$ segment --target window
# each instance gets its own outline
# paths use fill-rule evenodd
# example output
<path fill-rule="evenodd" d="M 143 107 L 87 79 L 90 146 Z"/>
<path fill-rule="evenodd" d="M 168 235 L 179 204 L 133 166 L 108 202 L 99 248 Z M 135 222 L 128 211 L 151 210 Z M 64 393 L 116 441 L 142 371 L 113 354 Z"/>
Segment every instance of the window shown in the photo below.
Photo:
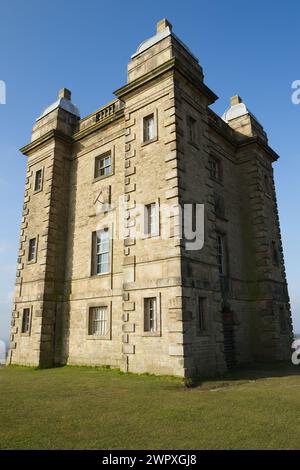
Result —
<path fill-rule="evenodd" d="M 188 117 L 187 121 L 188 133 L 188 140 L 193 143 L 195 143 L 196 137 L 196 120 L 193 118 L 192 117 Z"/>
<path fill-rule="evenodd" d="M 226 265 L 225 261 L 226 249 L 225 236 L 221 234 L 217 234 L 217 262 L 219 270 L 220 275 L 226 275 Z"/>
<path fill-rule="evenodd" d="M 206 318 L 207 313 L 206 304 L 206 299 L 201 297 L 199 297 L 198 302 L 198 316 L 197 321 L 198 319 L 197 327 L 197 331 L 199 335 L 208 331 L 207 316 Z"/>
<path fill-rule="evenodd" d="M 109 331 L 108 314 L 108 309 L 105 305 L 101 307 L 93 307 L 89 309 L 89 329 L 88 334 L 90 335 L 105 336 L 107 335 Z"/>
<path fill-rule="evenodd" d="M 157 301 L 156 297 L 150 297 L 144 299 L 144 331 L 147 332 L 156 332 L 158 328 L 157 321 Z"/>
<path fill-rule="evenodd" d="M 34 261 L 36 258 L 36 238 L 33 238 L 29 240 L 28 258 L 28 261 Z"/>
<path fill-rule="evenodd" d="M 92 274 L 97 274 L 108 273 L 110 268 L 109 257 L 110 244 L 109 233 L 109 229 L 99 230 L 100 231 L 93 232 L 93 253 Z"/>
<path fill-rule="evenodd" d="M 220 162 L 213 158 L 209 162 L 210 172 L 210 176 L 214 179 L 220 181 L 221 181 L 222 177 L 221 172 L 221 166 Z"/>
<path fill-rule="evenodd" d="M 273 265 L 278 267 L 279 265 L 279 256 L 275 241 L 272 241 L 271 249 L 272 253 L 272 255 Z"/>
<path fill-rule="evenodd" d="M 22 323 L 21 333 L 29 333 L 30 327 L 30 308 L 25 308 L 24 310 L 23 308 Z"/>
<path fill-rule="evenodd" d="M 215 214 L 217 217 L 224 218 L 225 216 L 225 208 L 224 197 L 218 193 L 214 193 L 214 206 Z"/>
<path fill-rule="evenodd" d="M 286 316 L 284 307 L 282 305 L 279 310 L 279 315 L 280 329 L 280 333 L 283 334 L 287 333 L 288 332 L 288 328 Z"/>
<path fill-rule="evenodd" d="M 108 176 L 112 173 L 112 160 L 111 155 L 109 152 L 108 154 L 98 157 L 95 160 L 95 178 L 103 177 Z"/>
<path fill-rule="evenodd" d="M 271 192 L 270 187 L 270 181 L 268 176 L 266 175 L 264 175 L 264 185 L 265 193 L 268 195 L 270 195 Z"/>
<path fill-rule="evenodd" d="M 42 169 L 36 171 L 35 176 L 34 191 L 36 192 L 41 190 L 42 188 Z"/>
<path fill-rule="evenodd" d="M 154 114 L 152 114 L 143 118 L 143 141 L 146 142 L 153 140 L 156 137 L 155 132 L 155 125 Z"/>
<path fill-rule="evenodd" d="M 157 203 L 152 203 L 145 206 L 145 234 L 146 234 L 150 236 L 154 236 L 158 234 L 158 218 Z"/>

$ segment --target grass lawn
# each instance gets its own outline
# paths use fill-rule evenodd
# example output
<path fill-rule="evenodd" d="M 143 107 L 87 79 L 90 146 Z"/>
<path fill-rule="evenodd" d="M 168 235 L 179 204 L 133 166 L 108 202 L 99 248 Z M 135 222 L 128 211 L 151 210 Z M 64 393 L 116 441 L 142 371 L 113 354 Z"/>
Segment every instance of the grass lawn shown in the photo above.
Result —
<path fill-rule="evenodd" d="M 222 379 L 203 381 L 201 386 L 194 388 L 185 388 L 180 379 L 128 374 L 124 375 L 116 371 L 99 368 L 69 367 L 41 370 L 19 367 L 0 368 L 0 449 L 9 449 L 300 449 L 300 366 L 282 366 L 244 370 Z"/>

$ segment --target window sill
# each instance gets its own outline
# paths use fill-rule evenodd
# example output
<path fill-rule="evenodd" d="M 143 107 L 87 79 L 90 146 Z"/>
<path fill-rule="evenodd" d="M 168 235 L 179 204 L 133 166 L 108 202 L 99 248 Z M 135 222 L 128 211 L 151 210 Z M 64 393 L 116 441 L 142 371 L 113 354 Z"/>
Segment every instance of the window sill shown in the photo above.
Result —
<path fill-rule="evenodd" d="M 95 182 L 102 181 L 104 179 L 108 178 L 114 175 L 114 171 L 112 171 L 112 172 L 106 175 L 103 175 L 98 177 L 94 177 L 93 181 L 91 182 L 93 183 L 97 183 Z"/>
<path fill-rule="evenodd" d="M 92 278 L 96 278 L 100 276 L 102 277 L 103 276 L 110 276 L 111 274 L 111 272 L 104 272 L 106 273 L 101 273 L 93 274 L 89 277 Z"/>
<path fill-rule="evenodd" d="M 41 188 L 33 191 L 33 195 L 37 194 L 42 192 L 43 188 Z"/>
<path fill-rule="evenodd" d="M 210 179 L 216 183 L 217 183 L 221 186 L 224 187 L 224 185 L 223 180 L 215 178 L 216 177 L 210 176 Z"/>
<path fill-rule="evenodd" d="M 154 142 L 158 141 L 158 136 L 154 137 L 153 139 L 142 142 L 141 145 L 143 147 Z"/>
<path fill-rule="evenodd" d="M 26 333 L 20 333 L 20 336 L 23 337 L 30 337 L 30 332 Z"/>
<path fill-rule="evenodd" d="M 156 240 L 160 238 L 160 235 L 158 234 L 143 234 L 141 238 L 143 240 L 156 239 Z"/>
<path fill-rule="evenodd" d="M 220 219 L 218 220 L 224 220 L 222 221 L 228 222 L 228 220 L 225 216 L 218 214 L 215 212 L 214 213 L 216 218 Z"/>
<path fill-rule="evenodd" d="M 156 332 L 147 332 L 143 331 L 141 336 L 144 337 L 161 337 L 162 335 L 160 331 Z"/>
<path fill-rule="evenodd" d="M 35 259 L 33 260 L 27 261 L 26 264 L 29 265 L 36 264 L 37 263 L 37 259 Z"/>
<path fill-rule="evenodd" d="M 86 340 L 94 340 L 96 341 L 101 340 L 99 341 L 111 340 L 111 336 L 110 333 L 104 336 L 98 335 L 88 335 L 86 336 Z"/>

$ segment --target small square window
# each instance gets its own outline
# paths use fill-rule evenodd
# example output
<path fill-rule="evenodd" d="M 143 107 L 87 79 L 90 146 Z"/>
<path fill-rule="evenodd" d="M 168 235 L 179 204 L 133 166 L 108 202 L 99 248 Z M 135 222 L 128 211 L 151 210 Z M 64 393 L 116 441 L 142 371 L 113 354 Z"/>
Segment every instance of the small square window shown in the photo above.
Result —
<path fill-rule="evenodd" d="M 35 175 L 34 190 L 36 192 L 41 191 L 42 187 L 42 169 L 36 171 Z"/>
<path fill-rule="evenodd" d="M 36 238 L 33 238 L 29 240 L 28 257 L 28 261 L 34 261 L 36 258 Z"/>
<path fill-rule="evenodd" d="M 155 124 L 154 113 L 143 118 L 143 141 L 146 142 L 153 140 L 156 136 L 155 128 Z"/>
<path fill-rule="evenodd" d="M 112 174 L 112 160 L 111 155 L 109 152 L 108 154 L 101 156 L 97 157 L 95 160 L 95 171 L 94 175 L 96 179 L 97 178 L 108 176 Z"/>
<path fill-rule="evenodd" d="M 144 298 L 144 331 L 146 332 L 150 332 L 154 333 L 158 331 L 157 305 L 157 298 L 155 297 Z"/>
<path fill-rule="evenodd" d="M 92 262 L 92 275 L 108 273 L 110 269 L 110 262 L 109 258 L 110 250 L 110 245 L 109 230 L 107 229 L 97 231 L 93 232 L 93 236 L 92 257 L 93 257 Z"/>
<path fill-rule="evenodd" d="M 30 329 L 30 308 L 25 308 L 24 310 L 23 308 L 22 322 L 21 333 L 25 333 L 23 334 L 29 333 Z"/>
<path fill-rule="evenodd" d="M 196 139 L 196 120 L 193 118 L 189 116 L 187 120 L 188 134 L 188 140 L 193 143 L 195 143 Z"/>
<path fill-rule="evenodd" d="M 89 310 L 89 321 L 88 334 L 91 335 L 101 336 L 105 336 L 109 333 L 109 329 L 108 310 L 107 306 L 103 306 L 99 307 L 91 307 Z"/>
<path fill-rule="evenodd" d="M 158 233 L 158 214 L 157 205 L 156 203 L 152 203 L 145 206 L 145 224 L 144 231 L 146 235 L 152 236 L 156 236 Z"/>
<path fill-rule="evenodd" d="M 208 330 L 207 307 L 206 309 L 206 298 L 199 297 L 198 302 L 197 330 L 198 334 L 202 334 L 207 332 Z"/>
<path fill-rule="evenodd" d="M 219 161 L 213 158 L 209 161 L 210 173 L 211 178 L 212 178 L 218 181 L 221 181 L 222 177 L 221 170 L 221 165 Z"/>

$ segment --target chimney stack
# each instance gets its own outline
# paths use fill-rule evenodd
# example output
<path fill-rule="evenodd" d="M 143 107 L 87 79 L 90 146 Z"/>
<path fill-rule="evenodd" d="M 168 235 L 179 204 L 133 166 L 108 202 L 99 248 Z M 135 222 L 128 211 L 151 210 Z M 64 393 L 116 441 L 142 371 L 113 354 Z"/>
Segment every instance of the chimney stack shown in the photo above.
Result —
<path fill-rule="evenodd" d="M 58 96 L 60 97 L 58 98 L 63 98 L 70 101 L 71 99 L 71 92 L 70 90 L 66 88 L 62 88 L 59 92 Z"/>
<path fill-rule="evenodd" d="M 242 100 L 240 96 L 239 95 L 235 95 L 230 98 L 230 105 L 233 106 L 237 105 L 238 104 L 242 103 Z"/>
<path fill-rule="evenodd" d="M 157 23 L 156 28 L 156 32 L 159 33 L 166 29 L 168 26 L 171 31 L 172 31 L 172 25 L 168 20 L 164 18 L 158 22 Z"/>

